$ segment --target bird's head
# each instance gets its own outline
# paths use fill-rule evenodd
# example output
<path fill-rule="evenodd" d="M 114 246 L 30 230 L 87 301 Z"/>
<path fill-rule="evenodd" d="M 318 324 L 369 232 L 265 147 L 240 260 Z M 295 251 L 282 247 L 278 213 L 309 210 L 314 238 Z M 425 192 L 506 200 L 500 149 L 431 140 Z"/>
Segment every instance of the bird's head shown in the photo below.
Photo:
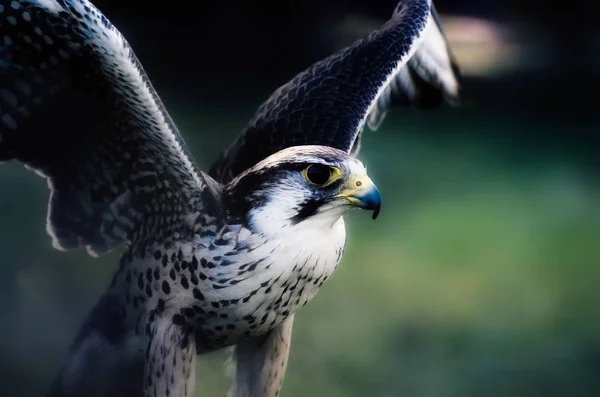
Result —
<path fill-rule="evenodd" d="M 372 210 L 374 220 L 379 213 L 381 202 L 379 192 L 369 177 L 363 164 L 342 151 L 329 147 L 308 145 L 287 148 L 272 155 L 241 174 L 227 185 L 225 189 L 231 214 L 243 221 L 255 231 L 264 234 L 275 234 L 283 232 L 290 227 L 302 227 L 309 224 L 316 227 L 325 227 L 333 225 L 348 209 L 357 208 Z"/>

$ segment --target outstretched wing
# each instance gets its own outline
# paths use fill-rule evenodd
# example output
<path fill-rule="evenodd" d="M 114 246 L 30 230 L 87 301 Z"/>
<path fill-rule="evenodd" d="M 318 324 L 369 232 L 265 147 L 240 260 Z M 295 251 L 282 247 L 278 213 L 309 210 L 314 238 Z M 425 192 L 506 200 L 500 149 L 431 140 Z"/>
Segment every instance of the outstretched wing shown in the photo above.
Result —
<path fill-rule="evenodd" d="M 224 152 L 211 169 L 210 174 L 221 182 L 226 182 L 241 172 L 274 152 L 290 146 L 310 144 L 328 145 L 356 155 L 359 145 L 359 138 L 366 122 L 372 130 L 378 127 L 390 105 L 395 104 L 429 107 L 440 104 L 444 98 L 451 103 L 460 103 L 460 86 L 456 67 L 430 0 L 401 0 L 392 18 L 377 31 L 335 54 L 315 64 L 275 91 L 260 108 L 243 133 L 228 150 Z"/>
<path fill-rule="evenodd" d="M 47 227 L 56 247 L 63 250 L 85 245 L 91 254 L 101 254 L 121 243 L 154 234 L 159 238 L 184 233 L 190 226 L 189 218 L 202 209 L 202 201 L 213 183 L 197 169 L 177 130 L 127 42 L 114 26 L 88 0 L 0 0 L 0 161 L 18 160 L 47 178 L 51 190 Z"/>

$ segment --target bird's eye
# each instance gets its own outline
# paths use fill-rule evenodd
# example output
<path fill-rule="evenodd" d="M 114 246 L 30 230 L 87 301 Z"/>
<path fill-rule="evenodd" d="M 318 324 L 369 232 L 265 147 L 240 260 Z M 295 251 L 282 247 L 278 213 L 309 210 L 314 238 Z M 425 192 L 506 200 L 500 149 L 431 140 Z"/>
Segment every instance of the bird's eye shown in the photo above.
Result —
<path fill-rule="evenodd" d="M 321 164 L 310 164 L 304 171 L 304 178 L 309 182 L 315 185 L 320 186 L 325 186 L 330 184 L 338 178 L 341 173 L 340 171 L 333 167 Z"/>

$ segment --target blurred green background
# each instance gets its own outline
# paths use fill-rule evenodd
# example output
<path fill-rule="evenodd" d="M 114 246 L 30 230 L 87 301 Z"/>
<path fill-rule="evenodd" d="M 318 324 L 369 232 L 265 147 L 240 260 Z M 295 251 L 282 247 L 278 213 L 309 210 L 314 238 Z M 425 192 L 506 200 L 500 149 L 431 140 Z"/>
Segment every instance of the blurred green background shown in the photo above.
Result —
<path fill-rule="evenodd" d="M 413 397 L 494 396 L 600 396 L 600 222 L 599 121 L 594 96 L 600 86 L 600 60 L 589 54 L 573 63 L 562 60 L 561 40 L 575 33 L 553 29 L 547 20 L 508 3 L 505 8 L 475 6 L 473 1 L 439 3 L 452 42 L 465 73 L 465 86 L 474 103 L 462 109 L 398 109 L 391 113 L 378 132 L 365 132 L 361 155 L 384 200 L 381 216 L 374 222 L 367 213 L 353 212 L 347 218 L 348 244 L 342 264 L 313 301 L 297 314 L 289 363 L 282 396 L 409 396 Z M 198 25 L 179 24 L 170 12 L 144 15 L 136 2 L 98 2 L 99 6 L 128 37 L 203 170 L 231 142 L 270 92 L 315 60 L 341 47 L 386 18 L 394 2 L 373 2 L 372 6 L 333 2 L 322 10 L 311 1 L 302 7 L 280 6 L 281 17 L 256 13 L 237 26 L 235 7 L 222 11 L 213 3 L 187 18 L 201 19 Z M 79 251 L 66 253 L 53 250 L 44 226 L 48 193 L 46 183 L 16 163 L 0 166 L 0 379 L 1 395 L 43 396 L 80 324 L 109 282 L 118 260 L 118 251 L 96 260 Z M 224 369 L 224 352 L 201 357 L 198 364 L 197 396 L 223 396 L 229 384 Z M 236 31 L 247 41 L 276 35 L 273 30 L 284 24 L 289 25 L 275 41 L 255 41 L 256 54 L 232 66 L 236 57 L 219 47 L 220 41 L 231 44 Z M 162 18 L 166 21 L 158 33 L 146 28 Z M 506 21 L 510 11 L 520 16 L 518 25 Z M 294 30 L 296 19 L 302 21 L 305 31 Z M 473 25 L 486 27 L 485 34 L 472 30 Z M 307 46 L 307 36 L 323 38 Z M 197 47 L 183 54 L 178 46 Z M 231 23 L 218 17 L 233 14 Z M 192 61 L 192 52 L 206 60 Z M 182 36 L 182 28 L 196 33 Z M 276 51 L 283 44 L 289 53 Z M 536 42 L 530 32 L 544 39 Z"/>

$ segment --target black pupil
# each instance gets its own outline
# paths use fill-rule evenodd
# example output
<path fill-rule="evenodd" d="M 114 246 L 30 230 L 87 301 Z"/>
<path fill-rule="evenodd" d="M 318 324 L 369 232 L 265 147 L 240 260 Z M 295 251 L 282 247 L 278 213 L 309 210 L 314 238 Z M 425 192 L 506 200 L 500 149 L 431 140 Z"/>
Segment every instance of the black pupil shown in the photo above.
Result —
<path fill-rule="evenodd" d="M 331 175 L 330 167 L 323 165 L 311 165 L 307 170 L 306 175 L 310 182 L 317 185 L 323 185 L 328 182 Z"/>

